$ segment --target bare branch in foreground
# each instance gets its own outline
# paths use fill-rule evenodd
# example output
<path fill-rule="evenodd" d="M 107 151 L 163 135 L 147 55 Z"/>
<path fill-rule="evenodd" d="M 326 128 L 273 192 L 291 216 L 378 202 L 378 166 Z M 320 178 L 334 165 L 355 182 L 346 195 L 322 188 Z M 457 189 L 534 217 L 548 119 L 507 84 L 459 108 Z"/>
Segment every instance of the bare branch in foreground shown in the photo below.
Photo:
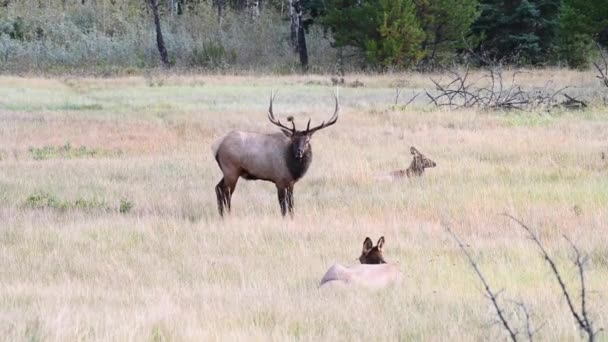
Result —
<path fill-rule="evenodd" d="M 533 327 L 531 314 L 529 310 L 523 302 L 521 302 L 513 301 L 513 302 L 520 310 L 524 315 L 525 320 L 525 324 L 526 334 L 528 341 L 532 342 L 533 340 L 534 334 L 542 328 L 542 325 L 535 329 L 534 327 Z"/>
<path fill-rule="evenodd" d="M 517 339 L 516 332 L 514 332 L 507 321 L 503 311 L 499 305 L 497 301 L 498 293 L 494 293 L 489 286 L 486 280 L 476 263 L 463 244 L 456 235 L 450 228 L 447 224 L 442 224 L 444 228 L 451 236 L 457 243 L 461 250 L 467 258 L 470 264 L 476 273 L 483 285 L 486 293 L 490 299 L 504 328 L 509 334 L 511 340 L 515 342 Z"/>
<path fill-rule="evenodd" d="M 588 258 L 582 256 L 578 249 L 569 239 L 564 236 L 571 245 L 575 253 L 575 263 L 578 269 L 581 283 L 581 310 L 580 314 L 574 307 L 574 304 L 563 280 L 554 262 L 549 255 L 534 232 L 523 222 L 509 214 L 503 213 L 502 215 L 511 219 L 524 229 L 537 246 L 550 267 L 559 285 L 566 300 L 571 313 L 578 325 L 579 329 L 587 335 L 589 342 L 595 341 L 595 338 L 601 330 L 595 331 L 591 320 L 589 320 L 586 307 L 586 292 L 584 278 L 584 266 Z"/>

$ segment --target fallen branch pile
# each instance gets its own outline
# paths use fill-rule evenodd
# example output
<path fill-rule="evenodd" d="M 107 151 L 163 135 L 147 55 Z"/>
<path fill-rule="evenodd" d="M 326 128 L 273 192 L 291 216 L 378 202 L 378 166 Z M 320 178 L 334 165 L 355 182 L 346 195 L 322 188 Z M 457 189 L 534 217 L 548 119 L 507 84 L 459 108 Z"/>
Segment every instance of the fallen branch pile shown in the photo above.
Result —
<path fill-rule="evenodd" d="M 447 107 L 451 109 L 476 108 L 487 110 L 522 110 L 547 109 L 555 107 L 562 107 L 570 109 L 588 107 L 585 102 L 567 94 L 563 93 L 569 86 L 556 90 L 549 89 L 550 81 L 543 89 L 534 91 L 526 90 L 516 82 L 516 77 L 524 72 L 516 70 L 506 77 L 502 65 L 493 65 L 480 78 L 474 79 L 468 67 L 462 72 L 447 69 L 447 81 L 437 81 L 431 78 L 436 90 L 432 93 L 425 91 L 432 104 L 439 107 Z"/>

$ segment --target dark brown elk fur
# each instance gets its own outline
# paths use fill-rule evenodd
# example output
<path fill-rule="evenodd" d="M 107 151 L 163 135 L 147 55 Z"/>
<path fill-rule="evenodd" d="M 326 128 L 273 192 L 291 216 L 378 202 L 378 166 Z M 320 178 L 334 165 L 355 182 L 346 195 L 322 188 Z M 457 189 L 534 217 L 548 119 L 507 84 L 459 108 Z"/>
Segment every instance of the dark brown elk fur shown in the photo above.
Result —
<path fill-rule="evenodd" d="M 382 253 L 382 249 L 384 242 L 384 237 L 382 236 L 378 241 L 376 246 L 373 246 L 372 240 L 367 236 L 363 244 L 362 254 L 359 258 L 360 264 L 382 264 L 386 263 L 383 257 Z"/>
<path fill-rule="evenodd" d="M 310 128 L 310 119 L 305 130 L 297 130 L 293 118 L 289 117 L 288 120 L 292 127 L 285 126 L 274 115 L 272 109 L 273 96 L 271 94 L 268 117 L 271 123 L 279 127 L 281 132 L 269 134 L 241 131 L 233 131 L 217 141 L 213 148 L 215 158 L 223 174 L 222 178 L 215 188 L 219 213 L 222 217 L 225 209 L 229 212 L 231 208 L 231 197 L 234 192 L 238 179 L 241 177 L 247 180 L 259 180 L 270 181 L 276 185 L 278 197 L 282 215 L 285 216 L 288 211 L 293 215 L 293 192 L 294 184 L 307 172 L 312 160 L 312 151 L 310 145 L 310 139 L 316 131 L 335 124 L 338 118 L 339 107 L 337 95 L 334 113 L 330 120 L 312 128 Z"/>
<path fill-rule="evenodd" d="M 432 168 L 436 166 L 436 163 L 419 152 L 413 145 L 410 149 L 411 154 L 413 155 L 413 159 L 409 167 L 405 170 L 399 170 L 391 172 L 390 174 L 392 178 L 401 178 L 407 176 L 408 178 L 413 177 L 418 177 L 424 174 L 426 168 Z"/>

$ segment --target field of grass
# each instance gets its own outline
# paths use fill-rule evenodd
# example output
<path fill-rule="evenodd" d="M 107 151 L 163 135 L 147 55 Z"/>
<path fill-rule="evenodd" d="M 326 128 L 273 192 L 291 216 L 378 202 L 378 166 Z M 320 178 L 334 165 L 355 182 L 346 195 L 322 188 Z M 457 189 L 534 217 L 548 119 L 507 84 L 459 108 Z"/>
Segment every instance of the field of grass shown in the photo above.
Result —
<path fill-rule="evenodd" d="M 304 125 L 309 115 L 316 124 L 333 113 L 333 89 L 327 76 L 162 76 L 99 79 L 79 78 L 0 77 L 0 336 L 7 341 L 117 340 L 192 341 L 261 340 L 504 340 L 507 336 L 496 323 L 494 311 L 458 247 L 440 225 L 444 220 L 466 242 L 494 291 L 502 290 L 501 301 L 517 328 L 522 330 L 522 316 L 512 301 L 523 301 L 532 313 L 538 340 L 577 340 L 581 336 L 548 266 L 522 230 L 499 214 L 508 211 L 533 227 L 558 265 L 577 301 L 579 285 L 566 235 L 591 257 L 587 271 L 589 310 L 597 327 L 608 327 L 608 109 L 597 102 L 584 111 L 521 112 L 501 113 L 438 110 L 427 105 L 422 97 L 406 108 L 393 105 L 395 85 L 403 85 L 402 101 L 431 84 L 425 75 L 411 74 L 381 76 L 349 75 L 366 86 L 340 89 L 341 115 L 337 124 L 316 134 L 312 142 L 314 157 L 309 173 L 295 186 L 295 219 L 281 219 L 274 184 L 241 180 L 234 195 L 232 215 L 222 220 L 217 213 L 214 186 L 222 176 L 210 151 L 213 141 L 233 128 L 269 132 L 277 130 L 265 118 L 271 88 L 280 89 L 274 103 L 275 115 L 295 115 L 297 125 Z M 363 289 L 318 289 L 319 280 L 332 263 L 355 264 L 366 235 L 375 240 L 385 235 L 385 259 L 398 263 L 403 275 L 401 282 L 380 292 Z M 591 73 L 553 70 L 524 74 L 523 83 L 541 86 L 551 77 L 557 85 L 574 84 L 582 95 L 603 92 Z M 379 174 L 408 167 L 412 145 L 438 164 L 422 178 L 394 183 L 376 180 Z"/>

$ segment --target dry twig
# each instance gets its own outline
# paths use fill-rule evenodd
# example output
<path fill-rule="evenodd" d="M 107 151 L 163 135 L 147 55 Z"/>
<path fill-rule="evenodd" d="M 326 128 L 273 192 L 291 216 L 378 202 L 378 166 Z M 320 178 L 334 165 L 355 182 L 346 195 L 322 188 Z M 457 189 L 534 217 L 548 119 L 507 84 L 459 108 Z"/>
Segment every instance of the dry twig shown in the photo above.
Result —
<path fill-rule="evenodd" d="M 460 248 L 467 258 L 471 266 L 474 270 L 478 277 L 482 283 L 485 291 L 492 303 L 497 313 L 499 319 L 501 323 L 504 328 L 509 334 L 511 341 L 517 341 L 517 335 L 515 331 L 511 328 L 505 316 L 504 312 L 501 308 L 498 303 L 498 297 L 499 293 L 494 293 L 491 289 L 489 285 L 476 263 L 463 244 L 456 235 L 450 228 L 447 224 L 442 224 L 444 228 L 451 236 L 457 243 Z"/>
<path fill-rule="evenodd" d="M 593 342 L 598 333 L 601 332 L 601 329 L 596 331 L 593 327 L 593 322 L 589 319 L 586 306 L 586 291 L 584 277 L 584 266 L 587 260 L 587 256 L 582 256 L 578 249 L 568 238 L 564 236 L 571 245 L 575 253 L 575 264 L 578 268 L 581 285 L 581 310 L 579 313 L 575 308 L 571 296 L 567 289 L 565 284 L 554 262 L 549 255 L 534 232 L 526 224 L 509 214 L 503 213 L 502 215 L 511 219 L 524 229 L 528 234 L 530 238 L 537 246 L 541 252 L 545 260 L 549 265 L 562 291 L 562 293 L 566 300 L 571 313 L 578 325 L 579 329 L 587 335 L 589 342 Z"/>
<path fill-rule="evenodd" d="M 600 74 L 596 76 L 607 88 L 608 86 L 608 59 L 605 55 L 601 47 L 597 42 L 597 46 L 600 52 L 600 56 L 602 60 L 601 65 L 597 64 L 598 63 L 593 63 L 599 73 Z"/>
<path fill-rule="evenodd" d="M 501 63 L 493 63 L 486 61 L 490 66 L 479 79 L 471 80 L 470 71 L 468 66 L 461 72 L 446 69 L 447 81 L 443 82 L 431 79 L 435 87 L 434 95 L 426 91 L 427 96 L 432 104 L 439 107 L 445 106 L 452 109 L 471 108 L 476 108 L 496 110 L 500 109 L 509 110 L 531 110 L 539 108 L 549 108 L 560 106 L 567 108 L 582 108 L 588 106 L 585 102 L 568 95 L 561 93 L 570 87 L 565 87 L 554 91 L 548 90 L 549 81 L 544 88 L 533 92 L 524 90 L 522 86 L 517 83 L 516 77 L 524 72 L 515 70 L 509 78 L 504 73 L 504 69 Z M 558 103 L 557 98 L 562 94 L 566 99 Z"/>

